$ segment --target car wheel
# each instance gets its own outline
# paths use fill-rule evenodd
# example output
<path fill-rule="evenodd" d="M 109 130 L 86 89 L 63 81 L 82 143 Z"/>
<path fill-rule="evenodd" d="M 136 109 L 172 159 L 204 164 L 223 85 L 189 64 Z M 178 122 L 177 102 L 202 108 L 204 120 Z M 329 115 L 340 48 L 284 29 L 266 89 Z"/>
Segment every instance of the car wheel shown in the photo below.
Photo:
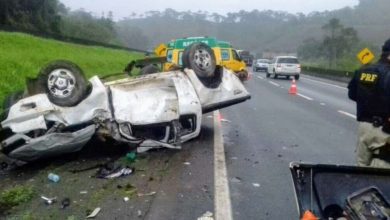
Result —
<path fill-rule="evenodd" d="M 160 70 L 156 65 L 150 64 L 144 67 L 140 70 L 140 75 L 147 75 L 149 74 L 156 73 L 160 72 Z"/>
<path fill-rule="evenodd" d="M 294 76 L 295 80 L 299 80 L 300 76 L 301 75 L 296 75 Z"/>
<path fill-rule="evenodd" d="M 66 107 L 75 106 L 85 98 L 87 94 L 88 86 L 87 81 L 81 68 L 75 64 L 69 61 L 64 61 L 60 60 L 51 62 L 40 71 L 39 76 L 40 86 L 42 86 L 46 92 L 50 101 L 58 106 L 62 106 Z"/>
<path fill-rule="evenodd" d="M 278 78 L 278 75 L 274 72 L 273 78 L 276 79 Z"/>
<path fill-rule="evenodd" d="M 266 78 L 269 78 L 270 77 L 270 73 L 267 72 L 266 74 Z"/>
<path fill-rule="evenodd" d="M 204 43 L 193 43 L 193 44 L 187 47 L 183 53 L 183 55 L 182 59 L 184 68 L 188 68 L 193 70 L 199 78 L 209 78 L 214 76 L 216 68 L 216 59 L 213 51 L 209 46 Z"/>
<path fill-rule="evenodd" d="M 289 80 L 290 78 L 290 76 L 286 76 L 286 79 Z"/>

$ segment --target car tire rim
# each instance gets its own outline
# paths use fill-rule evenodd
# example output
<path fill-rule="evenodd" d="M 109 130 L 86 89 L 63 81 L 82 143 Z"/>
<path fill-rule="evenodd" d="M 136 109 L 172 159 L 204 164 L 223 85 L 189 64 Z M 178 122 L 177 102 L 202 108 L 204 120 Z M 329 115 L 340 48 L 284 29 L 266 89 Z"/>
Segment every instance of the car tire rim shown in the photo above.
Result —
<path fill-rule="evenodd" d="M 200 68 L 204 70 L 205 69 L 209 68 L 211 64 L 211 55 L 204 49 L 199 49 L 195 51 L 194 58 L 195 64 Z"/>
<path fill-rule="evenodd" d="M 49 74 L 47 83 L 49 92 L 54 96 L 60 98 L 65 98 L 70 96 L 75 88 L 76 81 L 74 76 L 72 72 L 66 69 L 56 69 Z"/>

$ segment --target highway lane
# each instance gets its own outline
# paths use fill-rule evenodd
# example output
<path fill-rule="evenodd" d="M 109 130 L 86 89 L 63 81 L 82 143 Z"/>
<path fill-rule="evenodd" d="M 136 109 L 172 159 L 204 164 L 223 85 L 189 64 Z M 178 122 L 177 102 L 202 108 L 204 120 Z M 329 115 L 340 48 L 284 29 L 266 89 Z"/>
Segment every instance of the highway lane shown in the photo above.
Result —
<path fill-rule="evenodd" d="M 331 106 L 333 108 L 337 108 L 338 110 L 347 112 L 355 115 L 355 107 L 354 102 L 348 99 L 347 94 L 347 84 L 309 76 L 301 76 L 301 79 L 297 81 L 298 89 L 298 93 L 320 103 Z M 291 84 L 291 81 L 284 78 L 273 79 L 267 79 L 278 84 L 282 87 L 289 88 Z M 262 77 L 262 73 L 255 73 L 258 79 Z"/>
<path fill-rule="evenodd" d="M 300 96 L 289 95 L 288 91 L 291 81 L 280 79 L 266 79 L 263 73 L 254 73 L 252 80 L 245 83 L 252 96 L 250 101 L 221 111 L 225 121 L 223 125 L 227 164 L 227 168 L 234 219 L 298 219 L 294 194 L 288 165 L 292 161 L 301 161 L 319 163 L 354 164 L 357 123 L 351 115 L 343 114 L 339 111 L 354 114 L 354 104 L 347 99 L 347 91 L 344 86 L 334 82 L 333 86 L 302 78 L 297 84 Z"/>
<path fill-rule="evenodd" d="M 233 219 L 298 219 L 292 183 L 288 166 L 291 161 L 301 161 L 321 163 L 353 164 L 357 124 L 353 118 L 338 111 L 354 114 L 354 104 L 347 99 L 345 85 L 311 78 L 303 79 L 297 82 L 300 96 L 290 96 L 288 91 L 291 81 L 280 79 L 266 79 L 264 73 L 255 73 L 254 77 L 244 84 L 252 95 L 252 100 L 221 110 L 222 135 L 218 124 L 214 118 L 217 113 L 205 115 L 202 120 L 202 131 L 199 137 L 183 145 L 183 149 L 178 151 L 164 149 L 139 155 L 139 162 L 134 165 L 137 170 L 132 176 L 109 182 L 84 177 L 93 174 L 95 170 L 68 176 L 69 167 L 86 167 L 101 162 L 102 158 L 98 156 L 59 164 L 54 168 L 62 177 L 61 184 L 49 194 L 61 195 L 64 185 L 76 177 L 78 184 L 72 182 L 72 189 L 64 189 L 73 200 L 80 201 L 80 206 L 74 205 L 64 213 L 61 209 L 61 215 L 83 216 L 88 196 L 100 195 L 101 201 L 95 201 L 102 209 L 97 219 L 196 219 L 208 211 L 220 216 L 232 214 Z M 138 193 L 156 192 L 155 196 L 133 196 L 129 202 L 124 202 L 122 188 L 130 184 L 135 187 Z M 46 172 L 52 172 L 53 166 L 32 168 L 33 172 L 28 172 L 31 176 L 24 175 L 26 179 L 45 179 Z M 46 216 L 51 214 L 39 198 L 35 198 L 31 207 L 35 207 Z M 227 179 L 228 187 L 225 192 L 216 187 L 217 183 L 224 183 Z M 48 193 L 48 186 L 36 181 L 42 192 Z M 4 185 L 17 183 L 13 178 L 3 180 Z M 227 170 L 227 174 L 218 174 L 217 163 L 222 167 L 219 171 Z M 79 191 L 89 189 L 88 195 L 80 195 Z M 217 212 L 215 208 L 218 204 L 222 208 Z M 96 189 L 105 189 L 110 192 L 103 195 L 104 190 Z M 37 169 L 42 176 L 36 176 Z M 220 155 L 226 156 L 222 161 Z M 218 136 L 223 135 L 222 141 Z"/>

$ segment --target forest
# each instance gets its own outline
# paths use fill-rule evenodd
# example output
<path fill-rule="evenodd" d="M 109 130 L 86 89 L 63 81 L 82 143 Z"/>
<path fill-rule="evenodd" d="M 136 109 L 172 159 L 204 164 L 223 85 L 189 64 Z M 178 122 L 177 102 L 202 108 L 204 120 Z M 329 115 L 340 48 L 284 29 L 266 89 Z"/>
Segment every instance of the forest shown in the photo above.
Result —
<path fill-rule="evenodd" d="M 71 10 L 57 0 L 0 0 L 0 27 L 9 27 L 55 33 L 73 37 L 90 39 L 96 41 L 146 50 L 151 50 L 160 43 L 176 38 L 194 36 L 211 36 L 231 42 L 237 48 L 248 50 L 260 57 L 264 52 L 287 53 L 298 53 L 301 59 L 313 63 L 318 63 L 334 68 L 342 68 L 351 66 L 353 62 L 348 57 L 355 56 L 356 52 L 365 47 L 370 47 L 376 54 L 385 40 L 390 37 L 390 5 L 387 0 L 359 0 L 359 4 L 354 7 L 348 7 L 332 11 L 293 14 L 287 12 L 266 10 L 262 11 L 258 10 L 231 12 L 224 15 L 202 11 L 176 11 L 169 8 L 158 11 L 149 11 L 141 14 L 131 13 L 125 18 L 113 21 L 113 12 L 104 12 L 98 17 L 83 9 L 77 10 Z"/>

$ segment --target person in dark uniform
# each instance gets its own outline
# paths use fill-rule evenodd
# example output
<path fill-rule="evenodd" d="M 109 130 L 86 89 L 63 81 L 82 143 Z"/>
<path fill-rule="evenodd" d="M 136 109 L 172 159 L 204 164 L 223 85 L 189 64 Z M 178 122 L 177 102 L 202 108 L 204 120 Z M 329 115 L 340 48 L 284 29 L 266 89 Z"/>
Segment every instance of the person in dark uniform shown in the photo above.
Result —
<path fill-rule="evenodd" d="M 350 99 L 356 102 L 357 116 L 357 121 L 359 122 L 357 152 L 357 164 L 360 166 L 369 166 L 386 168 L 390 168 L 390 39 L 385 42 L 382 48 L 382 54 L 380 60 L 376 63 L 371 65 L 367 65 L 356 71 L 354 76 L 348 86 L 348 95 Z"/>

